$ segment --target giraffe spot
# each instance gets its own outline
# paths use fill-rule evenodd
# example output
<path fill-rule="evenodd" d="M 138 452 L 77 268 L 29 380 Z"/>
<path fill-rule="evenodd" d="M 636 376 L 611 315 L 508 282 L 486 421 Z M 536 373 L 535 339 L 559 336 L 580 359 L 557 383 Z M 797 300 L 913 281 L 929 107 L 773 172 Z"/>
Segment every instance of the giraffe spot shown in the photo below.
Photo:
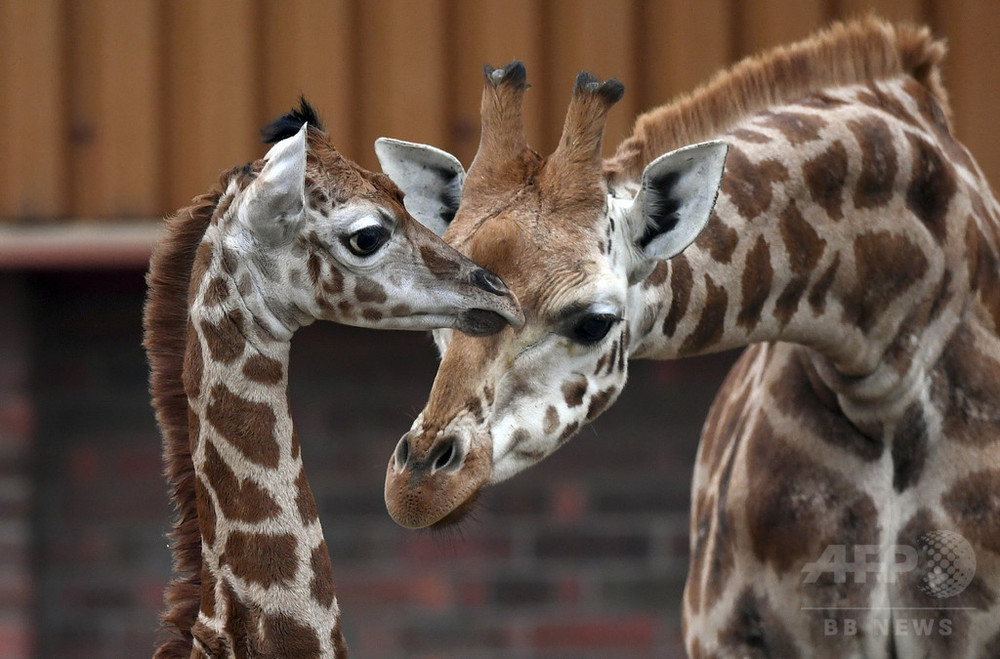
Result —
<path fill-rule="evenodd" d="M 327 278 L 323 280 L 321 287 L 324 294 L 333 296 L 342 293 L 344 289 L 344 278 L 342 273 L 334 267 L 331 267 L 329 272 Z"/>
<path fill-rule="evenodd" d="M 204 613 L 206 617 L 211 618 L 215 617 L 216 597 L 216 578 L 213 572 L 207 563 L 203 561 L 200 569 L 201 589 L 201 605 L 200 610 Z"/>
<path fill-rule="evenodd" d="M 322 262 L 319 256 L 314 253 L 310 253 L 307 259 L 307 271 L 311 281 L 312 281 L 313 285 L 318 285 L 322 275 Z"/>
<path fill-rule="evenodd" d="M 591 421 L 607 408 L 610 403 L 617 392 L 616 388 L 612 386 L 596 393 L 591 397 L 586 416 L 587 420 Z"/>
<path fill-rule="evenodd" d="M 846 294 L 844 300 L 844 321 L 855 324 L 863 333 L 869 331 L 885 311 L 898 297 L 922 278 L 928 267 L 927 258 L 920 249 L 905 237 L 887 232 L 869 232 L 856 237 L 853 247 L 856 270 L 856 281 L 853 289 Z"/>
<path fill-rule="evenodd" d="M 227 275 L 234 276 L 237 272 L 239 268 L 239 261 L 235 253 L 230 249 L 226 247 L 222 247 L 221 256 L 221 263 L 223 270 Z"/>
<path fill-rule="evenodd" d="M 877 85 L 875 83 L 871 83 L 866 91 L 864 90 L 858 93 L 857 98 L 860 102 L 873 108 L 883 111 L 905 123 L 915 126 L 920 127 L 920 123 L 903 105 L 898 99 L 887 93 Z"/>
<path fill-rule="evenodd" d="M 663 322 L 662 331 L 665 336 L 671 337 L 675 334 L 678 324 L 686 313 L 690 299 L 690 293 L 693 286 L 693 273 L 686 257 L 679 255 L 669 261 L 670 273 L 670 287 L 672 298 L 670 309 Z"/>
<path fill-rule="evenodd" d="M 207 546 L 214 546 L 217 531 L 216 526 L 217 519 L 214 506 L 209 493 L 201 479 L 196 477 L 194 481 L 196 496 L 196 508 L 198 520 L 198 525 L 201 532 L 202 539 Z"/>
<path fill-rule="evenodd" d="M 240 480 L 218 452 L 211 442 L 207 442 L 205 448 L 205 462 L 202 470 L 209 484 L 214 491 L 223 518 L 228 519 L 256 523 L 275 516 L 281 512 L 281 508 L 269 493 L 252 480 Z"/>
<path fill-rule="evenodd" d="M 840 265 L 840 254 L 836 253 L 831 263 L 815 283 L 810 291 L 807 299 L 814 314 L 818 316 L 824 313 L 826 305 L 826 297 L 833 284 Z"/>
<path fill-rule="evenodd" d="M 772 141 L 771 137 L 761 132 L 745 128 L 738 128 L 730 132 L 731 135 L 741 141 L 759 144 L 765 144 Z"/>
<path fill-rule="evenodd" d="M 394 317 L 405 317 L 413 314 L 413 309 L 409 305 L 405 304 L 397 304 L 392 307 L 390 311 L 390 315 Z"/>
<path fill-rule="evenodd" d="M 847 175 L 848 161 L 847 152 L 843 144 L 838 139 L 823 153 L 805 162 L 802 167 L 805 182 L 809 190 L 812 200 L 826 211 L 831 218 L 840 221 L 843 217 L 843 193 Z"/>
<path fill-rule="evenodd" d="M 984 469 L 973 473 L 959 480 L 941 497 L 943 507 L 961 535 L 971 542 L 975 543 L 995 553 L 1000 554 L 1000 469 Z"/>
<path fill-rule="evenodd" d="M 602 354 L 597 363 L 595 368 L 594 375 L 600 375 L 602 371 L 610 371 L 610 365 L 613 364 L 614 354 L 613 350 L 617 347 L 617 343 L 611 351 Z"/>
<path fill-rule="evenodd" d="M 250 533 L 231 528 L 226 541 L 223 561 L 230 566 L 236 576 L 248 582 L 258 584 L 266 588 L 278 585 L 283 586 L 291 586 L 294 582 L 298 567 L 296 552 L 298 542 L 294 535 L 285 533 L 279 534 Z"/>
<path fill-rule="evenodd" d="M 318 519 L 318 513 L 314 497 L 311 491 L 303 465 L 295 482 L 297 494 L 296 495 L 296 505 L 302 521 L 304 525 L 310 525 Z"/>
<path fill-rule="evenodd" d="M 420 246 L 420 255 L 423 262 L 427 267 L 431 274 L 440 279 L 449 279 L 453 278 L 458 274 L 460 267 L 458 261 L 448 258 L 437 249 L 430 246 Z"/>
<path fill-rule="evenodd" d="M 848 478 L 818 462 L 815 458 L 782 438 L 762 415 L 747 440 L 746 469 L 748 476 L 746 492 L 754 494 L 747 497 L 745 514 L 753 553 L 761 563 L 772 566 L 780 574 L 800 569 L 802 563 L 817 560 L 829 544 L 876 545 L 879 537 L 877 508 L 871 497 L 854 486 Z M 856 584 L 855 595 L 871 592 L 872 583 Z M 796 478 L 775 478 L 773 474 L 794 474 Z M 830 587 L 827 583 L 817 582 L 816 588 Z"/>
<path fill-rule="evenodd" d="M 267 648 L 272 652 L 260 653 L 264 656 L 277 656 L 294 657 L 304 659 L 320 658 L 320 642 L 315 630 L 307 624 L 302 624 L 289 615 L 281 614 L 274 615 L 262 614 L 262 628 Z"/>
<path fill-rule="evenodd" d="M 618 360 L 617 371 L 620 373 L 624 372 L 628 350 L 630 343 L 630 328 L 626 323 L 621 336 L 621 348 L 618 355 Z"/>
<path fill-rule="evenodd" d="M 383 315 L 381 311 L 377 309 L 367 308 L 362 311 L 362 317 L 369 322 L 376 323 L 382 319 Z"/>
<path fill-rule="evenodd" d="M 282 363 L 276 360 L 272 359 L 260 354 L 252 354 L 245 362 L 242 369 L 243 374 L 250 380 L 264 384 L 273 385 L 281 383 L 283 375 L 283 367 Z"/>
<path fill-rule="evenodd" d="M 576 433 L 579 427 L 579 423 L 575 421 L 567 425 L 562 432 L 558 438 L 556 442 L 560 445 L 567 441 L 569 439 Z"/>
<path fill-rule="evenodd" d="M 661 261 L 656 266 L 652 272 L 643 280 L 642 287 L 646 289 L 659 286 L 665 282 L 669 276 L 670 270 L 666 262 Z"/>
<path fill-rule="evenodd" d="M 323 539 L 318 546 L 312 550 L 311 559 L 311 568 L 313 575 L 310 585 L 311 594 L 313 599 L 325 608 L 331 608 L 335 598 L 335 590 L 332 575 L 332 569 L 327 543 Z"/>
<path fill-rule="evenodd" d="M 827 110 L 847 104 L 842 100 L 823 92 L 814 92 L 814 93 L 800 100 L 799 103 L 803 106 Z"/>
<path fill-rule="evenodd" d="M 201 331 L 213 360 L 226 364 L 231 363 L 242 355 L 246 344 L 246 340 L 241 330 L 243 319 L 242 313 L 238 310 L 234 310 L 226 314 L 217 325 L 204 319 L 200 324 Z"/>
<path fill-rule="evenodd" d="M 966 242 L 968 250 L 970 280 L 984 309 L 992 320 L 994 329 L 1000 333 L 1000 286 L 997 282 L 997 272 L 1000 272 L 1000 256 L 991 249 L 985 237 L 979 229 L 974 219 L 970 218 L 967 224 L 966 233 Z M 988 217 L 984 208 L 976 216 L 984 218 Z"/>
<path fill-rule="evenodd" d="M 222 437 L 235 447 L 250 461 L 271 468 L 277 467 L 280 459 L 280 449 L 274 435 L 276 419 L 274 413 L 267 404 L 248 401 L 236 395 L 224 385 L 218 384 L 212 388 L 211 400 L 206 410 L 206 418 L 212 424 Z"/>
<path fill-rule="evenodd" d="M 884 205 L 893 199 L 896 176 L 898 172 L 898 162 L 892 134 L 886 122 L 877 116 L 872 115 L 860 120 L 851 120 L 846 122 L 847 127 L 852 131 L 861 151 L 861 168 L 853 195 L 853 203 L 857 209 L 873 208 Z"/>
<path fill-rule="evenodd" d="M 758 596 L 753 590 L 753 586 L 747 585 L 736 598 L 727 624 L 719 632 L 719 641 L 726 656 L 733 652 L 740 656 L 796 658 L 803 655 L 783 622 L 784 614 L 775 613 L 766 596 Z"/>
<path fill-rule="evenodd" d="M 775 378 L 769 388 L 769 392 L 777 408 L 802 428 L 804 432 L 838 449 L 845 451 L 866 462 L 874 462 L 880 458 L 884 449 L 883 442 L 864 436 L 847 419 L 841 409 L 835 394 L 823 383 L 812 368 L 806 366 L 806 362 L 794 354 L 781 369 L 779 377 Z"/>
<path fill-rule="evenodd" d="M 551 405 L 547 407 L 543 422 L 543 433 L 550 435 L 554 433 L 559 427 L 559 421 L 560 421 L 557 409 Z"/>
<path fill-rule="evenodd" d="M 378 283 L 372 280 L 365 278 L 361 278 L 355 285 L 354 293 L 356 300 L 363 303 L 370 302 L 381 304 L 387 300 L 387 296 L 384 288 Z"/>
<path fill-rule="evenodd" d="M 205 290 L 202 301 L 204 305 L 211 307 L 217 306 L 228 298 L 229 292 L 228 280 L 220 276 L 216 276 L 207 284 Z"/>
<path fill-rule="evenodd" d="M 997 596 L 983 580 L 980 574 L 976 574 L 966 588 L 956 595 L 943 599 L 927 592 L 926 586 L 929 572 L 934 568 L 929 554 L 930 548 L 924 538 L 925 534 L 941 530 L 950 530 L 950 524 L 943 524 L 928 508 L 921 508 L 903 525 L 895 541 L 897 545 L 916 549 L 918 555 L 916 568 L 898 573 L 894 592 L 900 607 L 920 608 L 921 618 L 931 621 L 931 629 L 940 629 L 941 620 L 947 620 L 956 633 L 948 635 L 932 634 L 926 637 L 927 645 L 922 649 L 926 656 L 941 657 L 959 656 L 966 639 L 965 631 L 972 622 L 964 608 L 986 610 L 995 603 Z"/>
<path fill-rule="evenodd" d="M 706 229 L 701 233 L 696 241 L 699 248 L 707 250 L 714 261 L 728 265 L 739 242 L 739 235 L 737 231 L 723 222 L 717 214 L 713 211 Z"/>
<path fill-rule="evenodd" d="M 811 273 L 818 263 L 825 250 L 826 242 L 803 216 L 793 201 L 781 212 L 779 229 L 788 254 L 789 264 L 792 272 L 799 275 L 807 275 Z"/>
<path fill-rule="evenodd" d="M 774 315 L 785 326 L 797 310 L 800 301 L 807 288 L 809 277 L 825 251 L 826 243 L 809 223 L 803 217 L 793 200 L 781 213 L 779 228 L 788 256 L 788 263 L 793 276 L 791 280 L 776 300 Z"/>
<path fill-rule="evenodd" d="M 819 139 L 821 129 L 828 125 L 826 121 L 819 116 L 792 112 L 769 113 L 761 120 L 762 124 L 780 131 L 792 146 L 796 146 Z"/>
<path fill-rule="evenodd" d="M 748 220 L 753 220 L 769 208 L 772 200 L 772 184 L 789 179 L 787 168 L 777 160 L 770 159 L 757 163 L 752 163 L 743 151 L 736 146 L 731 146 L 728 153 L 725 173 L 722 183 L 721 190 L 732 202 L 741 216 Z"/>
<path fill-rule="evenodd" d="M 339 313 L 341 318 L 351 318 L 354 314 L 353 310 L 354 308 L 353 304 L 347 300 L 341 300 L 337 305 L 337 309 Z"/>
<path fill-rule="evenodd" d="M 894 433 L 891 453 L 893 464 L 893 486 L 896 492 L 901 492 L 917 482 L 922 471 L 927 455 L 929 438 L 926 421 L 920 403 L 914 402 L 908 407 Z"/>
<path fill-rule="evenodd" d="M 945 243 L 947 231 L 947 213 L 951 199 L 956 195 L 957 185 L 953 167 L 943 159 L 937 149 L 924 139 L 916 135 L 908 134 L 913 156 L 912 178 L 907 189 L 906 200 L 907 208 L 922 221 L 939 243 Z"/>
<path fill-rule="evenodd" d="M 982 351 L 977 347 L 975 337 L 969 329 L 962 327 L 957 331 L 943 352 L 931 391 L 931 401 L 943 418 L 942 433 L 951 440 L 964 444 L 983 447 L 1000 442 L 1000 357 Z"/>
<path fill-rule="evenodd" d="M 300 445 L 297 433 L 293 428 L 292 432 L 291 441 L 291 447 L 290 454 L 293 460 L 299 460 L 300 449 Z"/>
<path fill-rule="evenodd" d="M 201 385 L 203 373 L 203 358 L 200 340 L 192 322 L 187 323 L 187 339 L 183 370 L 183 378 L 185 391 L 190 398 L 199 398 L 201 394 Z"/>
<path fill-rule="evenodd" d="M 578 374 L 574 378 L 563 383 L 561 389 L 565 402 L 570 409 L 581 405 L 588 386 L 588 381 L 586 377 Z"/>
<path fill-rule="evenodd" d="M 756 327 L 760 319 L 760 313 L 770 294 L 774 271 L 771 264 L 770 251 L 762 235 L 758 237 L 753 246 L 747 253 L 741 281 L 742 291 L 742 301 L 740 311 L 737 317 L 737 324 L 750 332 Z"/>
<path fill-rule="evenodd" d="M 717 342 L 723 335 L 725 320 L 725 316 L 728 306 L 728 296 L 724 287 L 716 285 L 710 276 L 706 274 L 705 279 L 706 292 L 705 297 L 705 303 L 699 321 L 690 335 L 686 337 L 680 349 L 681 355 L 687 356 L 696 354 Z"/>
<path fill-rule="evenodd" d="M 191 634 L 193 638 L 197 640 L 201 647 L 206 649 L 212 657 L 222 657 L 231 655 L 232 651 L 226 638 L 209 627 L 202 620 L 196 620 L 191 627 Z M 192 652 L 192 656 L 206 656 L 200 652 L 196 654 Z M 190 647 L 185 647 L 184 650 L 190 650 Z"/>

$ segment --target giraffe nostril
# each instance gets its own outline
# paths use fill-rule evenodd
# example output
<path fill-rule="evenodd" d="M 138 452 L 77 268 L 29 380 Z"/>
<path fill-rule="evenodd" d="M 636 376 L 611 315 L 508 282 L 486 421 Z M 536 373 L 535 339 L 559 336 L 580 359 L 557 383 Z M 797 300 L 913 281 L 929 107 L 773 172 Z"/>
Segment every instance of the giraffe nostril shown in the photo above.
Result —
<path fill-rule="evenodd" d="M 486 269 L 480 268 L 475 271 L 472 275 L 472 280 L 475 285 L 487 291 L 496 295 L 508 295 L 509 289 L 499 277 Z"/>
<path fill-rule="evenodd" d="M 440 442 L 434 451 L 433 466 L 434 471 L 445 469 L 457 462 L 458 452 L 457 443 L 454 437 L 448 437 Z"/>
<path fill-rule="evenodd" d="M 405 435 L 399 442 L 394 453 L 396 468 L 401 470 L 405 465 L 409 456 L 409 443 Z"/>

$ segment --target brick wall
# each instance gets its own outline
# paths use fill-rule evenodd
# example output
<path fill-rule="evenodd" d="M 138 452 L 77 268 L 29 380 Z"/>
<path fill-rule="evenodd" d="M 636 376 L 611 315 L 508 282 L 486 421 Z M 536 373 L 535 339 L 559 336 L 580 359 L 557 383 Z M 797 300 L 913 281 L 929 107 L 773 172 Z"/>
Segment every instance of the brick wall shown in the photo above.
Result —
<path fill-rule="evenodd" d="M 376 332 L 319 323 L 300 331 L 293 343 L 290 383 L 293 414 L 330 549 L 348 642 L 357 657 L 680 657 L 679 608 L 686 566 L 688 489 L 698 433 L 708 406 L 733 355 L 666 363 L 634 362 L 630 383 L 617 404 L 552 458 L 486 493 L 473 521 L 452 532 L 407 532 L 388 519 L 382 499 L 384 472 L 392 448 L 423 404 L 434 374 L 436 357 L 430 338 L 422 333 Z M 142 272 L 36 273 L 15 280 L 0 277 L 0 308 L 21 310 L 0 319 L 0 496 L 17 499 L 0 514 L 0 643 L 0 657 L 27 657 L 33 628 L 37 657 L 147 656 L 153 646 L 162 588 L 170 570 L 165 538 L 171 512 L 160 473 L 159 442 L 149 404 L 140 332 Z M 24 537 L 30 527 L 32 571 L 28 572 Z M 4 532 L 21 529 L 12 546 Z"/>

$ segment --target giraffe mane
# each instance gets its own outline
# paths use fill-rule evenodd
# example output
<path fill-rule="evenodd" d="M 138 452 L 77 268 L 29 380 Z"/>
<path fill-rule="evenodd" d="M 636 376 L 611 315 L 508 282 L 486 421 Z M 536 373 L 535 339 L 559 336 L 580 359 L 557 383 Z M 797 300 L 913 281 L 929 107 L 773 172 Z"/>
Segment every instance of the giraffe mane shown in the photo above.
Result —
<path fill-rule="evenodd" d="M 927 88 L 941 104 L 950 123 L 951 115 L 946 92 L 941 82 L 940 64 L 946 52 L 945 43 L 932 38 L 928 28 L 905 23 L 895 25 L 870 17 L 847 23 L 837 23 L 800 42 L 745 59 L 720 73 L 698 89 L 639 116 L 631 136 L 619 145 L 615 154 L 604 162 L 604 172 L 613 180 L 632 180 L 638 178 L 646 165 L 659 155 L 676 148 L 716 136 L 743 118 L 829 87 L 857 84 L 908 75 Z"/>
<path fill-rule="evenodd" d="M 253 174 L 248 167 L 235 167 L 224 172 L 216 186 L 209 192 L 195 198 L 192 204 L 167 218 L 165 232 L 154 247 L 147 276 L 147 297 L 143 315 L 144 343 L 150 367 L 150 391 L 163 444 L 164 467 L 176 513 L 170 536 L 175 577 L 166 588 L 164 597 L 167 608 L 161 615 L 161 626 L 178 636 L 164 641 L 157 652 L 157 657 L 189 657 L 192 646 L 191 629 L 197 618 L 200 605 L 201 579 L 201 540 L 195 495 L 196 479 L 190 447 L 188 414 L 189 408 L 182 378 L 188 333 L 188 299 L 190 282 L 197 249 L 218 207 L 227 185 L 235 176 L 249 181 Z"/>

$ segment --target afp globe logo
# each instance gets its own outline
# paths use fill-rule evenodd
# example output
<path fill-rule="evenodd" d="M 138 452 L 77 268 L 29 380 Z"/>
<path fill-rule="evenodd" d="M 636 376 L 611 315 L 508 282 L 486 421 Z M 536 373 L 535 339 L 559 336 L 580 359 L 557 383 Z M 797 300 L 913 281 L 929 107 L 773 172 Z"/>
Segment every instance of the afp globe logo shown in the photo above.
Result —
<path fill-rule="evenodd" d="M 928 595 L 939 598 L 948 598 L 959 594 L 971 583 L 976 571 L 976 560 L 974 550 L 968 541 L 958 533 L 945 530 L 937 530 L 921 534 L 919 541 L 922 553 L 926 558 L 926 570 L 919 585 L 921 591 Z"/>

